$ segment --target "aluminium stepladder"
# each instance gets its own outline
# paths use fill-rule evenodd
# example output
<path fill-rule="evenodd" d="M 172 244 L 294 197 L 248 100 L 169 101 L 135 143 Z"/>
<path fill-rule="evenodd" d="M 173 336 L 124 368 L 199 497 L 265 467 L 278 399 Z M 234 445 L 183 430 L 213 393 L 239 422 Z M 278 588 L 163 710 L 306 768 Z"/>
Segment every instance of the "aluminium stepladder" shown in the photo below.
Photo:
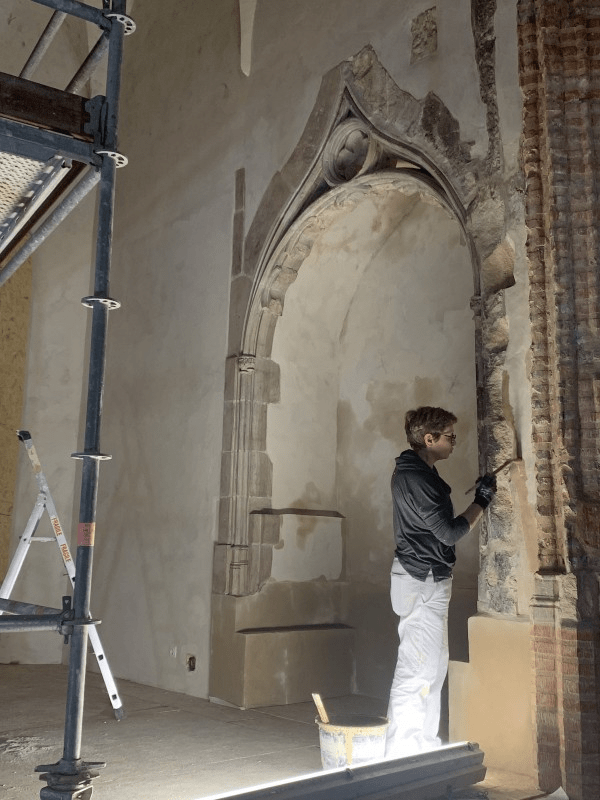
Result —
<path fill-rule="evenodd" d="M 25 430 L 19 430 L 16 435 L 24 444 L 33 469 L 38 487 L 38 494 L 35 504 L 0 589 L 0 598 L 9 599 L 30 546 L 34 542 L 47 542 L 56 541 L 72 587 L 75 581 L 75 566 L 56 509 L 46 478 L 29 432 Z M 125 715 L 122 703 L 99 637 L 95 624 L 91 624 L 88 629 L 89 638 L 102 674 L 116 719 L 121 720 Z M 54 537 L 36 537 L 35 533 L 45 509 L 48 513 L 54 534 Z"/>

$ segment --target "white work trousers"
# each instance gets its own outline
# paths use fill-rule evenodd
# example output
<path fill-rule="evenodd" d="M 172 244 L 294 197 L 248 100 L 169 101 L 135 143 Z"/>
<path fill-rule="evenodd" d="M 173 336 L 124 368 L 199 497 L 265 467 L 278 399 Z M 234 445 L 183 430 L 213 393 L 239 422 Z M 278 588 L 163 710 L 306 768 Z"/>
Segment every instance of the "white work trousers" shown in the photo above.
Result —
<path fill-rule="evenodd" d="M 386 758 L 397 758 L 436 748 L 441 745 L 438 733 L 440 718 L 440 697 L 448 666 L 448 639 L 447 630 L 448 608 L 451 595 L 452 578 L 435 582 L 431 573 L 424 582 L 411 577 L 394 558 L 391 577 L 391 598 L 393 610 L 399 617 L 399 643 L 397 663 L 391 689 L 387 715 L 390 721 L 386 741 Z"/>

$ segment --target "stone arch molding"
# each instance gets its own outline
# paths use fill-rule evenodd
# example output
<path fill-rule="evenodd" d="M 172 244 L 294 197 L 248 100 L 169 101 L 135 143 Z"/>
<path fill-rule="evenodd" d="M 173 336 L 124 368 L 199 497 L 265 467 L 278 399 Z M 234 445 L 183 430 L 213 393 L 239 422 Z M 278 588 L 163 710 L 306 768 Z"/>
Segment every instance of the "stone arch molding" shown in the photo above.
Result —
<path fill-rule="evenodd" d="M 279 384 L 278 365 L 269 359 L 276 323 L 282 312 L 286 292 L 311 249 L 316 236 L 336 213 L 361 201 L 369 192 L 419 192 L 420 198 L 439 205 L 458 220 L 468 242 L 473 266 L 473 299 L 477 360 L 478 408 L 480 427 L 488 432 L 480 442 L 480 467 L 490 468 L 515 455 L 515 435 L 503 412 L 503 366 L 507 340 L 503 290 L 513 284 L 512 261 L 503 238 L 505 204 L 489 160 L 470 157 L 471 145 L 461 139 L 458 122 L 433 92 L 419 101 L 397 86 L 369 46 L 325 76 L 315 106 L 295 151 L 283 169 L 273 177 L 245 238 L 233 249 L 239 253 L 232 276 L 228 367 L 226 372 L 224 440 L 219 535 L 215 549 L 214 592 L 242 596 L 255 593 L 269 577 L 273 545 L 279 541 L 279 516 L 271 512 L 271 465 L 265 451 L 267 406 L 278 399 Z M 494 576 L 492 593 L 483 598 L 488 607 L 510 613 L 516 604 L 513 574 L 509 569 L 504 582 Z M 496 520 L 492 519 L 483 535 L 484 550 L 495 528 L 508 529 L 513 517 L 509 491 L 505 491 Z M 239 182 L 236 215 L 243 217 Z"/>
<path fill-rule="evenodd" d="M 316 200 L 293 223 L 270 257 L 261 276 L 261 280 L 251 298 L 243 340 L 244 353 L 251 353 L 260 358 L 269 358 L 274 330 L 278 319 L 283 313 L 286 291 L 295 280 L 302 265 L 311 253 L 314 244 L 319 235 L 331 225 L 339 215 L 346 214 L 367 198 L 382 197 L 394 192 L 413 196 L 420 201 L 438 206 L 444 210 L 450 218 L 456 218 L 452 208 L 445 199 L 417 169 L 403 169 L 402 170 L 362 173 L 342 184 L 341 182 Z"/>

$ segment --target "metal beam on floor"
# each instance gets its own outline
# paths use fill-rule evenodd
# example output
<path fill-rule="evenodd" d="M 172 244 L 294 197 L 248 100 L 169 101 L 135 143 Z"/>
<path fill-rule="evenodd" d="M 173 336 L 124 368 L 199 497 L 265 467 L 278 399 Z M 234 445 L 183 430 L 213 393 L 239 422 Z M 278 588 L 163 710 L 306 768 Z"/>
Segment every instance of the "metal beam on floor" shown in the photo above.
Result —
<path fill-rule="evenodd" d="M 270 783 L 237 792 L 224 793 L 202 798 L 202 800 L 388 800 L 450 800 L 462 790 L 483 780 L 487 770 L 483 763 L 484 754 L 476 743 L 464 742 L 443 747 L 437 750 L 408 757 L 374 762 L 358 766 L 329 770 L 285 781 Z"/>

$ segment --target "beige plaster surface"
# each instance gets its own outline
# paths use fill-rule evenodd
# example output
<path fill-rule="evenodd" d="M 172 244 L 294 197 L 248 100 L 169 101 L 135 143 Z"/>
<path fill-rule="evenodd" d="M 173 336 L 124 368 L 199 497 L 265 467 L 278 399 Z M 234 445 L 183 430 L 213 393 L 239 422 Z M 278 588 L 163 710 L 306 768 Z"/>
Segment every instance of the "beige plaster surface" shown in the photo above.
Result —
<path fill-rule="evenodd" d="M 45 8 L 37 4 L 20 0 L 4 0 L 0 12 L 0 36 L 2 40 L 0 51 L 0 71 L 18 75 L 24 66 L 30 53 L 44 30 L 52 14 L 52 9 Z M 30 79 L 57 88 L 64 89 L 87 54 L 88 40 L 88 30 L 92 30 L 96 27 L 72 17 L 67 17 L 61 26 L 52 44 L 41 63 Z"/>
<path fill-rule="evenodd" d="M 0 450 L 2 457 L 0 464 L 0 576 L 4 575 L 10 561 L 11 526 L 14 507 L 14 495 L 20 444 L 14 432 L 21 427 L 29 324 L 31 288 L 31 263 L 27 262 L 6 283 L 0 291 L 0 372 L 1 377 L 0 392 Z"/>
<path fill-rule="evenodd" d="M 268 627 L 272 628 L 298 626 L 309 624 L 333 624 L 346 621 L 348 614 L 347 610 L 349 586 L 349 582 L 321 580 L 301 581 L 268 581 L 258 593 L 238 598 L 231 597 L 225 598 L 222 602 L 234 603 L 236 611 L 234 626 L 236 630 L 250 629 L 260 627 Z"/>
<path fill-rule="evenodd" d="M 321 578 L 328 580 L 337 580 L 342 577 L 343 565 L 343 546 L 342 519 L 338 517 L 324 517 L 287 514 L 282 517 L 280 541 L 273 549 L 271 579 L 278 581 L 308 581 Z"/>
<path fill-rule="evenodd" d="M 349 609 L 348 618 L 355 629 L 355 674 L 353 691 L 380 698 L 386 707 L 395 667 L 398 643 L 397 634 L 397 618 L 392 611 L 389 595 L 389 585 L 378 585 L 374 583 L 354 581 L 349 588 Z"/>
<path fill-rule="evenodd" d="M 270 704 L 283 705 L 307 701 L 314 691 L 327 698 L 350 694 L 352 689 L 354 631 L 349 628 L 337 627 L 320 629 L 259 631 L 237 634 L 245 637 L 244 683 L 244 701 L 241 706 L 248 708 L 265 706 Z"/>
<path fill-rule="evenodd" d="M 236 620 L 237 598 L 225 595 L 214 595 L 212 607 L 211 644 L 211 654 L 213 666 L 210 677 L 209 696 L 224 702 L 240 708 L 244 705 L 245 638 L 237 635 Z"/>
<path fill-rule="evenodd" d="M 252 597 L 246 598 L 246 606 L 250 601 L 255 610 L 254 614 L 247 613 L 240 619 L 237 613 L 244 604 L 244 599 L 218 595 L 214 596 L 212 635 L 213 669 L 211 673 L 210 696 L 216 700 L 241 708 L 249 708 L 307 701 L 315 691 L 328 698 L 348 694 L 352 692 L 354 629 L 339 623 L 338 618 L 333 622 L 315 622 L 313 617 L 307 617 L 302 588 L 299 583 L 295 596 L 301 624 L 290 624 L 290 616 L 275 619 L 260 614 Z M 289 607 L 290 592 L 285 592 L 284 600 Z"/>
<path fill-rule="evenodd" d="M 470 663 L 451 662 L 449 670 L 449 725 L 450 739 L 454 741 L 466 740 L 477 741 L 486 754 L 487 763 L 497 769 L 534 777 L 534 736 L 532 707 L 533 679 L 529 621 L 478 615 L 469 620 Z"/>

